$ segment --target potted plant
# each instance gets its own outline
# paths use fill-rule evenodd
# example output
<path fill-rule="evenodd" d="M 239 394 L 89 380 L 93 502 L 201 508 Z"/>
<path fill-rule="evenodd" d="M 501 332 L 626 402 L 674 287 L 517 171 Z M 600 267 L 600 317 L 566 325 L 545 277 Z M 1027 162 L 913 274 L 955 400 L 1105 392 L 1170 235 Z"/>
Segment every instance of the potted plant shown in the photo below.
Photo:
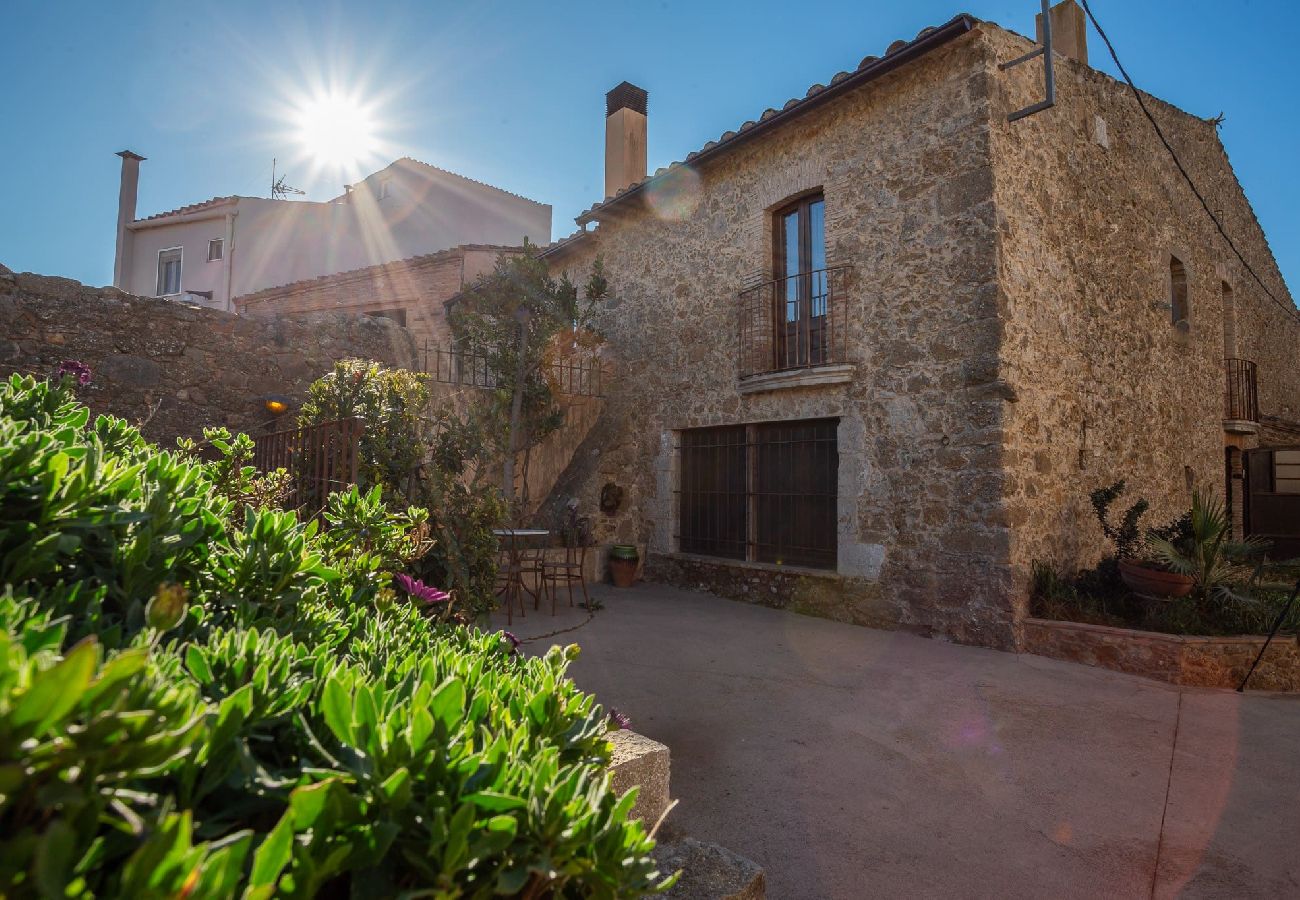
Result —
<path fill-rule="evenodd" d="M 1235 542 L 1231 538 L 1231 523 L 1224 504 L 1195 490 L 1189 521 L 1189 535 L 1181 540 L 1153 533 L 1148 536 L 1147 546 L 1155 561 L 1165 569 L 1162 575 L 1184 579 L 1190 582 L 1189 587 L 1175 596 L 1181 597 L 1193 592 L 1196 602 L 1207 605 L 1214 600 L 1243 599 L 1233 588 L 1247 580 L 1242 577 L 1247 563 L 1264 554 L 1270 546 L 1269 542 L 1251 536 Z M 1260 574 L 1256 568 L 1255 579 Z"/>
<path fill-rule="evenodd" d="M 622 588 L 628 588 L 633 586 L 639 562 L 639 554 L 635 545 L 625 544 L 615 544 L 611 549 L 609 555 L 609 567 L 614 586 Z"/>
<path fill-rule="evenodd" d="M 1142 596 L 1173 599 L 1187 596 L 1195 586 L 1195 579 L 1186 573 L 1174 570 L 1154 552 L 1147 552 L 1153 540 L 1181 545 L 1191 538 L 1191 513 L 1185 514 L 1160 527 L 1148 529 L 1144 540 L 1138 524 L 1149 507 L 1149 502 L 1141 497 L 1127 509 L 1118 524 L 1110 523 L 1109 508 L 1124 493 L 1125 481 L 1121 480 L 1107 487 L 1096 489 L 1091 495 L 1092 506 L 1104 533 L 1115 546 L 1115 560 L 1118 576 L 1131 591 Z"/>

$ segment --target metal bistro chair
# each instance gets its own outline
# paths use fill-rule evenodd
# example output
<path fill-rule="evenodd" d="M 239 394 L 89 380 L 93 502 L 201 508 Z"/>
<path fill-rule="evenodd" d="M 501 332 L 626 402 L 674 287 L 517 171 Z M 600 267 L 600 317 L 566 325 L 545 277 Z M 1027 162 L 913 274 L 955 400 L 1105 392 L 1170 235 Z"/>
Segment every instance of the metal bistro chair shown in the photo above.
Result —
<path fill-rule="evenodd" d="M 502 540 L 502 546 L 498 554 L 498 568 L 496 582 L 496 594 L 504 599 L 507 613 L 507 625 L 512 623 L 515 606 L 517 602 L 521 618 L 526 617 L 525 593 L 533 597 L 535 610 L 539 607 L 542 590 L 541 580 L 544 551 L 528 546 L 529 539 L 535 536 L 545 536 L 546 532 L 508 529 L 503 529 L 496 532 Z"/>
<path fill-rule="evenodd" d="M 559 586 L 562 581 L 567 588 L 570 608 L 574 605 L 573 585 L 576 581 L 580 586 L 584 600 L 584 607 L 589 608 L 590 604 L 585 575 L 585 558 L 588 550 L 585 543 L 577 547 L 566 546 L 564 560 L 542 560 L 542 590 L 549 593 L 552 607 L 552 615 L 556 615 L 556 605 Z"/>

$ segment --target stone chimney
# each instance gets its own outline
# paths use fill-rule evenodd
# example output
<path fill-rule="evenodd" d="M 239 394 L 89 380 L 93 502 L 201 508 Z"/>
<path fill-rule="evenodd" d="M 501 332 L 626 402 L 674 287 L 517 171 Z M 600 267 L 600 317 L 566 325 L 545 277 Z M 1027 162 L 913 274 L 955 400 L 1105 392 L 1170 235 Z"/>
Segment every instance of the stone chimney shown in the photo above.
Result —
<path fill-rule="evenodd" d="M 130 265 L 131 245 L 133 236 L 127 226 L 135 219 L 139 173 L 139 163 L 147 158 L 128 150 L 124 150 L 115 154 L 122 158 L 117 225 L 117 234 L 113 284 L 119 288 L 126 289 L 126 271 Z"/>
<path fill-rule="evenodd" d="M 1088 61 L 1086 30 L 1087 24 L 1085 13 L 1075 0 L 1064 0 L 1049 9 L 1052 30 L 1053 50 L 1057 53 L 1077 60 L 1086 65 Z M 1041 13 L 1036 16 L 1036 36 L 1039 44 L 1043 43 L 1043 18 Z"/>
<path fill-rule="evenodd" d="M 605 196 L 612 196 L 621 189 L 644 179 L 647 173 L 647 91 L 624 81 L 606 94 L 607 116 L 606 125 L 605 178 Z"/>

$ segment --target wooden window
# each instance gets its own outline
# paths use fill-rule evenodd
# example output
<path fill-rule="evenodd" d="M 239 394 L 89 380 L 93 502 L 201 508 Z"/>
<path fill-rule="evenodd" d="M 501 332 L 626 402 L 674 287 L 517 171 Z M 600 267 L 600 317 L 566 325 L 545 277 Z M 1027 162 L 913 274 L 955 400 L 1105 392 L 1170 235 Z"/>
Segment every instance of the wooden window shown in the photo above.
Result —
<path fill-rule="evenodd" d="M 680 550 L 684 552 L 744 560 L 747 555 L 747 499 L 746 426 L 684 430 L 681 436 L 681 487 L 679 497 Z"/>
<path fill-rule="evenodd" d="M 179 247 L 159 251 L 158 258 L 157 296 L 167 296 L 181 293 L 183 250 Z"/>
<path fill-rule="evenodd" d="M 784 369 L 820 365 L 827 362 L 826 322 L 829 292 L 826 273 L 825 204 L 823 194 L 817 193 L 800 199 L 778 210 L 774 217 L 775 278 L 777 282 L 775 343 L 776 369 Z"/>
<path fill-rule="evenodd" d="M 680 449 L 680 483 L 678 503 L 679 549 L 683 552 L 726 558 L 833 570 L 836 566 L 838 481 L 837 419 L 778 422 L 682 431 Z"/>
<path fill-rule="evenodd" d="M 1184 264 L 1176 257 L 1170 256 L 1170 298 L 1172 325 L 1185 329 L 1189 327 L 1189 298 L 1187 274 Z"/>
<path fill-rule="evenodd" d="M 1273 452 L 1274 472 L 1274 479 L 1273 488 L 1276 493 L 1300 494 L 1300 450 L 1277 450 Z"/>

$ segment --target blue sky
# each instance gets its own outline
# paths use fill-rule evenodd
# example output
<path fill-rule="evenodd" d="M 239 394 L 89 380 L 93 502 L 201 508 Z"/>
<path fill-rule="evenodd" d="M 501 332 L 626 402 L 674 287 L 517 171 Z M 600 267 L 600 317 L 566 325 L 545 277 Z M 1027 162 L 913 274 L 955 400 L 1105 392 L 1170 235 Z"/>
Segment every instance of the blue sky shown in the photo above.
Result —
<path fill-rule="evenodd" d="M 69 276 L 95 285 L 111 282 L 120 148 L 145 154 L 139 197 L 140 216 L 223 194 L 267 195 L 273 158 L 310 199 L 328 199 L 357 175 L 322 167 L 304 153 L 289 124 L 291 112 L 309 93 L 330 87 L 365 99 L 382 141 L 375 163 L 409 155 L 553 205 L 555 237 L 572 231 L 572 218 L 602 193 L 603 92 L 625 78 L 650 91 L 650 169 L 663 165 L 845 68 L 961 11 L 957 0 L 695 3 L 322 2 L 92 3 L 7 0 L 0 72 L 0 150 L 7 162 L 0 230 L 0 261 L 12 268 Z M 1287 3 L 1259 0 L 1093 1 L 1094 9 L 1139 86 L 1199 116 L 1227 113 L 1222 137 L 1291 286 L 1300 278 L 1300 185 L 1293 172 L 1300 121 L 1294 113 L 1300 69 Z M 1022 33 L 1033 33 L 1034 0 L 966 0 L 966 11 Z M 1092 65 L 1116 74 L 1096 33 L 1089 34 Z"/>

